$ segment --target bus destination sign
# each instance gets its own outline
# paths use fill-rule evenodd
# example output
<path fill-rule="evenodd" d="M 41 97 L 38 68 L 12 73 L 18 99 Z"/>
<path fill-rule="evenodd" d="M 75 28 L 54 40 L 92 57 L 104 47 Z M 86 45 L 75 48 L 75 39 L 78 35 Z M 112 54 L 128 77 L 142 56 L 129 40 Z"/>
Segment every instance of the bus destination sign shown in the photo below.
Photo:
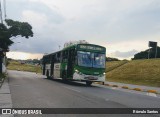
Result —
<path fill-rule="evenodd" d="M 94 50 L 97 51 L 105 51 L 105 48 L 92 45 L 79 45 L 79 49 Z"/>

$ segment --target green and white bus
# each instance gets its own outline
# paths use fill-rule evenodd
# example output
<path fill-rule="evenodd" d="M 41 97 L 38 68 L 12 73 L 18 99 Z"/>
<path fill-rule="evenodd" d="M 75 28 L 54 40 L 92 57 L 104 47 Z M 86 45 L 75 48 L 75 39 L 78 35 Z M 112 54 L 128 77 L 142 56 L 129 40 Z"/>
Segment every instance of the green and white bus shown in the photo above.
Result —
<path fill-rule="evenodd" d="M 87 85 L 91 85 L 93 81 L 94 82 L 100 82 L 104 83 L 105 79 L 105 66 L 106 48 L 98 45 L 90 44 L 75 44 L 67 47 L 66 47 L 60 51 L 54 53 L 48 54 L 43 56 L 42 63 L 43 75 L 46 75 L 48 79 L 49 78 L 59 79 L 59 78 L 63 80 L 79 81 L 86 82 Z"/>

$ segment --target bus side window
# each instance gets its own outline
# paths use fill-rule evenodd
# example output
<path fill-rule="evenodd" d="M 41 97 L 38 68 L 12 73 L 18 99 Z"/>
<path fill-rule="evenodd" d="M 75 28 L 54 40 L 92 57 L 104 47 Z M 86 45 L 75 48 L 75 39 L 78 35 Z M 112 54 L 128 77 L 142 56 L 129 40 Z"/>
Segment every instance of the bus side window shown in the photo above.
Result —
<path fill-rule="evenodd" d="M 75 53 L 75 63 L 78 64 L 78 59 L 77 55 L 78 57 L 77 52 L 76 49 L 74 53 Z"/>
<path fill-rule="evenodd" d="M 56 53 L 56 57 L 55 62 L 58 63 L 59 62 L 58 53 Z"/>
<path fill-rule="evenodd" d="M 72 50 L 72 56 L 73 54 L 72 58 L 72 62 L 75 63 L 76 63 L 75 60 L 76 60 L 75 57 L 76 56 L 75 53 L 75 49 Z"/>
<path fill-rule="evenodd" d="M 67 62 L 67 51 L 63 51 L 62 56 L 62 62 Z"/>
<path fill-rule="evenodd" d="M 61 53 L 59 52 L 60 53 L 56 53 L 55 58 L 55 63 L 60 63 L 61 59 Z"/>

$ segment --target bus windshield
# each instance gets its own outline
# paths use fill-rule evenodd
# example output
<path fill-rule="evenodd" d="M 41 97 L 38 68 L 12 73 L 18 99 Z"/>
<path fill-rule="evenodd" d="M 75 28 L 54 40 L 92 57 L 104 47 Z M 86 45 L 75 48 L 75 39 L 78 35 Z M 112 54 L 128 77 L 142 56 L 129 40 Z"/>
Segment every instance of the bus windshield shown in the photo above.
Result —
<path fill-rule="evenodd" d="M 88 52 L 78 51 L 78 65 L 86 67 L 92 67 L 91 54 L 92 53 Z"/>
<path fill-rule="evenodd" d="M 94 53 L 88 52 L 78 51 L 78 65 L 81 66 L 88 67 L 101 68 L 105 68 L 105 54 L 98 53 Z"/>
<path fill-rule="evenodd" d="M 105 68 L 105 54 L 97 53 L 93 53 L 93 67 L 98 68 Z"/>

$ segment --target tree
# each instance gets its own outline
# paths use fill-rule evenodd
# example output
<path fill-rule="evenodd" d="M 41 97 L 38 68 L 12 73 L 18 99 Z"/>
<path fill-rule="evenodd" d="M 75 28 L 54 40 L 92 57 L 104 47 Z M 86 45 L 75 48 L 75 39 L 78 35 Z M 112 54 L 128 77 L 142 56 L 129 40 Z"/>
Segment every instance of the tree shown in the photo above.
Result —
<path fill-rule="evenodd" d="M 9 48 L 9 46 L 11 46 L 14 42 L 9 38 L 19 36 L 27 38 L 32 37 L 33 37 L 32 26 L 26 22 L 24 22 L 14 21 L 10 19 L 7 19 L 5 20 L 6 24 L 7 25 L 5 25 L 1 23 L 0 24 L 0 48 L 4 49 L 2 50 L 6 52 L 7 52 Z"/>
<path fill-rule="evenodd" d="M 148 49 L 144 51 L 142 51 L 134 55 L 134 59 L 133 57 L 132 60 L 141 59 L 148 59 L 148 53 L 150 50 L 149 58 L 155 58 L 156 50 L 155 46 L 154 48 L 149 49 L 151 50 Z M 157 47 L 157 54 L 156 58 L 160 58 L 160 47 Z"/>
<path fill-rule="evenodd" d="M 118 58 L 106 57 L 106 61 L 119 61 L 119 59 Z"/>
<path fill-rule="evenodd" d="M 32 27 L 31 25 L 26 22 L 24 22 L 14 21 L 10 19 L 6 19 L 5 22 L 5 24 L 1 23 L 0 24 L 0 73 L 2 73 L 2 59 L 5 55 L 6 54 L 4 53 L 9 51 L 9 46 L 11 46 L 14 42 L 9 38 L 19 36 L 23 37 L 28 38 L 33 36 Z"/>
<path fill-rule="evenodd" d="M 14 42 L 9 39 L 8 31 L 7 27 L 3 24 L 0 24 L 0 48 L 4 50 L 2 51 L 7 51 L 8 47 L 9 46 Z"/>

